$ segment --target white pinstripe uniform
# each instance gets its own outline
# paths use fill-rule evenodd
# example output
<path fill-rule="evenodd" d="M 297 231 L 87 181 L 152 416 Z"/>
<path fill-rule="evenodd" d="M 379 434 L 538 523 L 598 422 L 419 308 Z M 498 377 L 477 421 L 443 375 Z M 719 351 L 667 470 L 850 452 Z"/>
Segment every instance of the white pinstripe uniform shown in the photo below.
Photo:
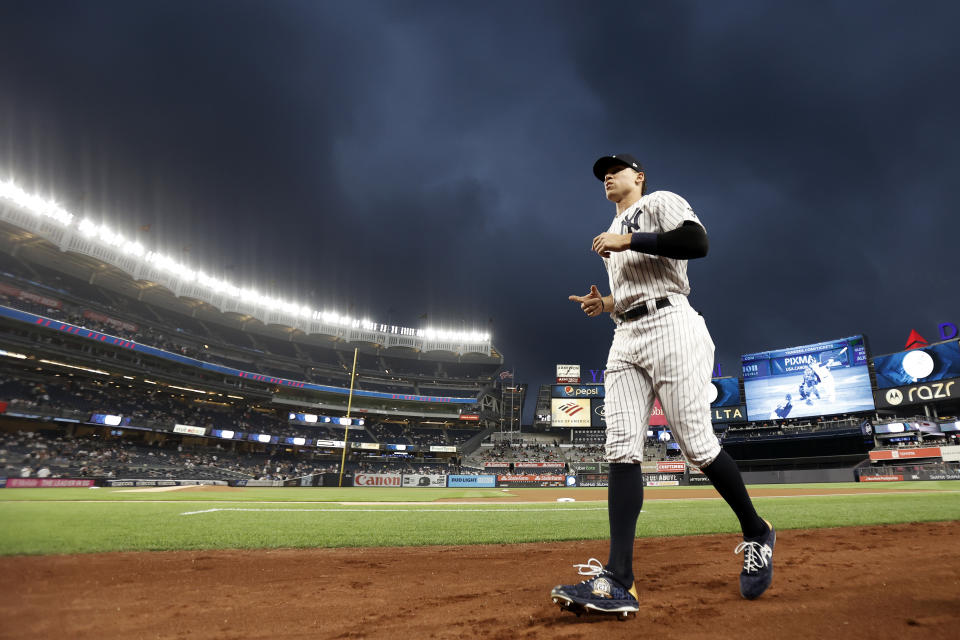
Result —
<path fill-rule="evenodd" d="M 686 459 L 697 467 L 707 466 L 722 451 L 712 428 L 709 405 L 708 387 L 713 367 L 714 344 L 703 319 L 688 303 L 689 286 L 686 261 L 626 250 L 612 253 L 604 260 L 614 301 L 614 319 L 617 324 L 608 358 L 605 379 L 606 457 L 609 462 L 642 462 L 643 447 L 655 396 L 659 398 L 672 433 Z M 609 233 L 666 232 L 675 229 L 687 221 L 701 223 L 685 199 L 671 192 L 659 191 L 645 196 L 615 218 L 608 229 Z M 642 305 L 647 305 L 647 315 L 621 323 L 616 316 Z M 671 305 L 657 310 L 656 300 L 668 298 Z"/>

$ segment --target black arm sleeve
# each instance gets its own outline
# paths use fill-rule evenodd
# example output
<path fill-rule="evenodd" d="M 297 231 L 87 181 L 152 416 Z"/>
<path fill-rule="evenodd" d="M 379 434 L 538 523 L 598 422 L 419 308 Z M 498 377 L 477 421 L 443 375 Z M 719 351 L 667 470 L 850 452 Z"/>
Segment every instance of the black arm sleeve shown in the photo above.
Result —
<path fill-rule="evenodd" d="M 660 233 L 633 233 L 631 240 L 631 249 L 637 251 L 669 258 L 686 260 L 705 257 L 709 249 L 709 242 L 705 229 L 695 222 L 687 220 L 681 226 L 671 231 Z"/>

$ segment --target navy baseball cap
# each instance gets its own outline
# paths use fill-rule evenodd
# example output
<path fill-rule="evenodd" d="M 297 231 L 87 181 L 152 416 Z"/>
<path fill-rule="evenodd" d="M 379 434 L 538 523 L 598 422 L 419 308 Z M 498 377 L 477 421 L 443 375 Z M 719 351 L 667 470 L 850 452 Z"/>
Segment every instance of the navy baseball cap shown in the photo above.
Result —
<path fill-rule="evenodd" d="M 596 161 L 593 167 L 593 172 L 597 179 L 603 181 L 607 171 L 610 167 L 618 165 L 624 165 L 633 169 L 639 172 L 643 171 L 642 166 L 636 158 L 629 154 L 618 154 L 609 156 L 602 157 Z"/>

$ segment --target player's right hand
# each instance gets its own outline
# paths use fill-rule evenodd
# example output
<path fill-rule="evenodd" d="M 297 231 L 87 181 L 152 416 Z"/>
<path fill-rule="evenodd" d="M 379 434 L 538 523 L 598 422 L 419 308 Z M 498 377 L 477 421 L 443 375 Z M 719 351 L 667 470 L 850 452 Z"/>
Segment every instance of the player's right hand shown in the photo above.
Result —
<path fill-rule="evenodd" d="M 591 285 L 590 291 L 585 296 L 569 295 L 568 300 L 580 303 L 581 308 L 587 316 L 594 317 L 600 315 L 603 311 L 603 300 L 599 291 L 595 285 Z"/>

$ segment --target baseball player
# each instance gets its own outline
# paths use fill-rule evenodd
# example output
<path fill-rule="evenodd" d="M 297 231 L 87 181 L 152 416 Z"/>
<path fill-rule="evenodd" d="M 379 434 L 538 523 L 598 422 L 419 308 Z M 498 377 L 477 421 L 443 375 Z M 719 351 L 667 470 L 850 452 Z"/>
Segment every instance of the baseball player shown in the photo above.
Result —
<path fill-rule="evenodd" d="M 776 419 L 786 419 L 793 407 L 791 394 L 787 393 L 784 400 L 776 406 L 772 413 L 771 418 Z"/>
<path fill-rule="evenodd" d="M 821 381 L 820 377 L 814 370 L 809 362 L 803 369 L 802 380 L 799 386 L 799 395 L 805 401 L 807 405 L 812 405 L 812 400 L 811 396 L 815 395 L 818 400 L 820 399 L 820 394 L 817 388 Z"/>
<path fill-rule="evenodd" d="M 633 570 L 633 553 L 636 525 L 643 503 L 642 459 L 644 442 L 655 397 L 659 399 L 672 432 L 687 462 L 701 469 L 737 515 L 745 538 L 734 553 L 745 553 L 739 591 L 747 600 L 760 596 L 772 582 L 775 530 L 756 513 L 735 461 L 720 446 L 712 427 L 708 397 L 714 346 L 703 319 L 688 303 L 687 260 L 706 256 L 708 245 L 706 231 L 688 203 L 676 194 L 664 191 L 647 194 L 644 170 L 632 155 L 605 156 L 595 162 L 592 173 L 603 182 L 606 198 L 615 204 L 615 215 L 607 231 L 593 238 L 592 250 L 601 256 L 608 273 L 611 294 L 603 296 L 594 284 L 585 296 L 569 295 L 590 318 L 609 312 L 616 326 L 606 368 L 606 458 L 609 462 L 608 513 L 610 532 L 609 558 L 605 565 L 593 557 L 587 564 L 574 565 L 587 579 L 576 585 L 557 585 L 550 594 L 555 603 L 576 613 L 589 612 L 612 613 L 625 616 L 639 609 Z"/>

